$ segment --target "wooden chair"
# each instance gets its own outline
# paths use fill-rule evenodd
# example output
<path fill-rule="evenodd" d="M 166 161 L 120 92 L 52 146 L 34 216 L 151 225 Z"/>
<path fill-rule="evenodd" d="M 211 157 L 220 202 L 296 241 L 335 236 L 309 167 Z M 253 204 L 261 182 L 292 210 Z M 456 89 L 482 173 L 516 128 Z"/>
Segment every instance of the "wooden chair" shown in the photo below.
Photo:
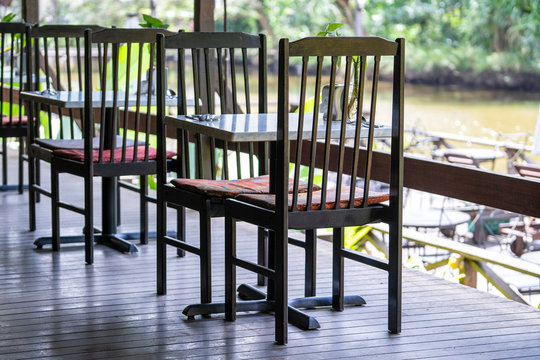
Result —
<path fill-rule="evenodd" d="M 47 25 L 32 28 L 29 36 L 32 46 L 28 48 L 27 58 L 32 60 L 33 79 L 29 89 L 36 91 L 84 91 L 84 30 L 89 29 L 96 31 L 103 30 L 103 27 L 95 25 Z M 40 161 L 51 162 L 53 149 L 72 148 L 84 149 L 81 127 L 82 123 L 82 109 L 65 109 L 48 105 L 41 105 L 32 109 L 34 116 L 30 116 L 28 138 L 28 155 L 29 169 L 28 174 L 29 192 L 29 226 L 31 231 L 36 230 L 36 203 L 39 199 L 39 195 L 50 196 L 50 191 L 41 186 Z M 39 116 L 43 113 L 47 116 Z"/>
<path fill-rule="evenodd" d="M 102 234 L 95 236 L 97 240 L 119 246 L 123 251 L 127 251 L 121 236 L 114 233 L 116 228 L 115 215 L 115 200 L 116 178 L 123 175 L 141 175 L 140 198 L 143 205 L 147 195 L 146 176 L 156 172 L 156 149 L 150 146 L 150 134 L 154 126 L 150 105 L 155 105 L 155 96 L 150 92 L 143 94 L 141 85 L 146 76 L 143 67 L 154 63 L 156 34 L 161 33 L 170 33 L 160 29 L 108 29 L 95 32 L 87 28 L 84 38 L 84 97 L 83 132 L 84 148 L 60 149 L 53 150 L 51 161 L 51 183 L 53 238 L 53 248 L 58 249 L 60 245 L 59 209 L 63 208 L 83 214 L 85 218 L 85 251 L 87 264 L 93 263 L 94 224 L 93 213 L 93 177 L 98 176 L 102 178 L 103 224 Z M 84 178 L 84 208 L 59 201 L 59 173 L 67 173 Z M 94 84 L 94 53 L 98 54 L 99 83 Z M 145 239 L 148 231 L 146 223 L 141 222 L 141 239 Z M 145 207 L 141 206 L 142 217 L 147 218 Z M 90 91 L 97 88 L 101 90 L 97 93 Z M 151 89 L 152 76 L 148 80 Z M 168 158 L 172 158 L 175 154 L 169 153 Z"/>
<path fill-rule="evenodd" d="M 177 139 L 177 152 L 182 154 L 181 168 L 177 178 L 168 184 L 164 171 L 165 151 L 161 151 L 158 178 L 158 272 L 157 289 L 159 294 L 166 294 L 166 244 L 176 247 L 179 256 L 184 256 L 185 251 L 198 255 L 200 259 L 201 289 L 201 302 L 211 303 L 211 218 L 223 216 L 223 201 L 225 197 L 248 191 L 268 191 L 268 176 L 254 176 L 267 174 L 268 148 L 266 143 L 229 144 L 178 129 L 169 136 Z M 158 39 L 158 78 L 161 82 L 158 86 L 158 104 L 163 104 L 167 95 L 165 90 L 174 91 L 178 94 L 178 105 L 170 111 L 180 115 L 203 114 L 250 113 L 254 110 L 262 114 L 267 111 L 266 50 L 266 39 L 264 35 L 257 36 L 240 33 L 181 33 L 176 35 Z M 198 247 L 185 242 L 184 207 L 198 211 L 200 215 L 200 241 Z M 180 209 L 178 234 L 176 238 L 167 235 L 166 206 L 172 206 Z M 260 248 L 259 261 L 266 259 L 263 229 L 259 236 Z M 165 133 L 158 133 L 158 149 L 165 149 Z M 163 128 L 164 108 L 158 110 L 158 130 Z M 169 77 L 166 86 L 166 68 L 169 75 L 176 74 L 177 78 Z M 259 65 L 255 69 L 250 72 L 251 63 Z M 205 143 L 210 145 L 210 150 L 205 152 Z M 244 156 L 248 166 L 241 166 Z M 189 104 L 190 99 L 197 99 Z"/>
<path fill-rule="evenodd" d="M 401 247 L 403 147 L 404 40 L 389 41 L 381 38 L 340 38 L 308 38 L 293 42 L 283 39 L 279 43 L 278 114 L 278 134 L 274 149 L 275 171 L 271 172 L 273 195 L 246 194 L 225 201 L 226 230 L 225 257 L 225 308 L 227 320 L 236 320 L 236 266 L 267 275 L 272 281 L 267 298 L 275 314 L 275 339 L 280 344 L 287 343 L 288 303 L 287 274 L 288 270 L 288 252 L 287 245 L 288 229 L 333 228 L 333 286 L 331 301 L 332 309 L 342 311 L 344 304 L 344 260 L 346 258 L 388 271 L 388 328 L 393 334 L 401 331 Z M 391 115 L 391 154 L 389 163 L 374 163 L 372 158 L 376 113 L 383 106 L 377 99 L 380 59 L 392 60 L 393 78 L 393 98 L 388 110 Z M 390 228 L 389 261 L 380 261 L 344 248 L 344 227 L 380 221 L 388 223 Z M 370 119 L 368 127 L 363 126 L 357 115 L 353 124 L 349 121 L 324 121 L 321 112 L 332 113 L 334 101 L 343 101 L 341 118 L 347 119 L 347 97 L 337 98 L 333 89 L 337 83 L 345 84 L 343 93 L 348 94 L 350 89 L 353 56 L 359 63 L 357 69 L 359 78 L 357 114 L 363 113 L 366 63 L 373 63 L 373 76 L 370 100 Z M 268 268 L 238 257 L 236 253 L 236 221 L 244 221 L 270 229 L 270 245 L 274 255 Z M 371 171 L 376 167 L 388 173 L 389 193 L 375 193 L 370 190 Z M 307 192 L 298 193 L 300 178 L 299 164 L 307 165 L 309 169 Z M 323 81 L 330 83 L 328 108 L 318 109 Z M 289 67 L 291 58 L 302 62 L 300 79 L 292 81 Z M 289 104 L 299 99 L 298 126 L 290 124 Z M 322 189 L 317 191 L 311 189 L 316 168 L 322 169 Z M 288 194 L 289 163 L 295 163 L 293 192 Z M 306 100 L 314 97 L 313 113 L 304 113 Z M 336 71 L 339 57 L 345 65 L 344 77 Z M 291 96 L 290 86 L 300 83 L 296 98 Z M 305 137 L 301 129 L 320 129 L 309 133 Z M 311 307 L 320 303 L 314 298 L 306 307 Z M 330 79 L 322 75 L 329 66 Z M 361 136 L 368 136 L 364 146 Z M 291 151 L 291 143 L 295 144 L 295 149 Z M 388 199 L 389 205 L 383 204 Z"/>
<path fill-rule="evenodd" d="M 25 57 L 27 36 L 30 26 L 23 23 L 0 23 L 0 67 L 2 70 L 0 84 L 0 101 L 2 113 L 2 120 L 0 124 L 0 137 L 2 140 L 2 185 L 0 189 L 5 190 L 10 190 L 15 187 L 8 184 L 8 161 L 7 140 L 10 138 L 18 138 L 19 142 L 18 163 L 18 184 L 16 188 L 21 195 L 23 192 L 23 180 L 24 142 L 27 132 L 28 119 L 23 108 L 19 95 L 21 89 L 27 89 L 26 84 L 31 72 Z"/>

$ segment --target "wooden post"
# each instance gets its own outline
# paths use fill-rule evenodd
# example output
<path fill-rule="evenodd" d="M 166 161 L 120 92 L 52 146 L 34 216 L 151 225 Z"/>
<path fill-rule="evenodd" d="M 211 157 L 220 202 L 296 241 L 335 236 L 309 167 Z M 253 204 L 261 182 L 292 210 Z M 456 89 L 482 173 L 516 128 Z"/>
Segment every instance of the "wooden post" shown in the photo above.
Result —
<path fill-rule="evenodd" d="M 462 284 L 475 288 L 477 287 L 477 272 L 476 270 L 468 259 L 465 258 L 461 261 L 463 261 L 463 269 L 461 273 L 465 274 L 465 278 L 461 281 Z"/>
<path fill-rule="evenodd" d="M 39 22 L 39 0 L 22 0 L 22 17 L 24 22 L 31 24 L 38 24 Z"/>
<path fill-rule="evenodd" d="M 194 31 L 199 32 L 211 32 L 215 31 L 214 18 L 215 0 L 195 0 L 194 9 Z"/>

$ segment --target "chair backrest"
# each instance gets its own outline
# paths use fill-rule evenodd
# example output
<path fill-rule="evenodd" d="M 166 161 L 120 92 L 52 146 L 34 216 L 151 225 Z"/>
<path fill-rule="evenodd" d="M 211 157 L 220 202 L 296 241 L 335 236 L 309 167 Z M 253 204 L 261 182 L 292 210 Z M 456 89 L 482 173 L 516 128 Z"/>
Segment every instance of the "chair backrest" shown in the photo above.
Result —
<path fill-rule="evenodd" d="M 267 82 L 266 39 L 265 35 L 251 35 L 243 33 L 193 33 L 181 32 L 175 35 L 164 38 L 158 44 L 158 69 L 167 69 L 166 83 L 162 86 L 179 94 L 177 106 L 169 109 L 171 113 L 181 115 L 205 114 L 260 113 L 267 113 Z M 249 168 L 249 176 L 255 176 L 255 157 L 265 160 L 259 161 L 259 174 L 267 172 L 267 144 L 243 144 L 237 143 L 231 148 L 229 144 L 211 139 L 211 170 L 213 179 L 243 178 L 248 173 L 245 169 Z M 199 153 L 200 147 L 196 145 L 195 156 L 189 157 L 194 149 L 190 149 L 190 139 L 195 138 L 195 142 L 200 143 L 199 135 L 181 131 L 178 152 L 185 154 L 182 158 L 182 177 L 190 177 L 190 169 L 195 169 L 195 177 L 199 178 L 203 164 Z M 235 164 L 229 164 L 229 148 L 235 152 Z M 236 165 L 236 172 L 229 171 L 230 165 Z M 250 163 L 248 167 L 240 165 L 244 162 Z M 194 166 L 190 166 L 190 162 L 195 162 Z"/>
<path fill-rule="evenodd" d="M 519 175 L 530 178 L 540 180 L 540 165 L 536 164 L 528 163 L 524 163 L 514 162 L 513 164 L 515 168 Z"/>
<path fill-rule="evenodd" d="M 31 89 L 37 91 L 41 90 L 64 91 L 84 91 L 84 30 L 89 29 L 98 31 L 106 28 L 95 25 L 46 25 L 32 28 L 29 35 L 34 45 L 27 50 L 32 51 L 33 67 L 33 78 Z M 50 106 L 44 106 L 43 110 L 47 112 L 47 120 L 38 118 L 37 128 L 35 133 L 36 137 L 67 139 L 81 138 L 81 129 L 82 109 L 66 109 Z M 53 124 L 53 114 L 62 115 L 62 120 L 59 125 Z M 37 132 L 41 126 L 43 131 L 41 135 Z"/>
<path fill-rule="evenodd" d="M 294 181 L 290 211 L 299 211 L 299 188 L 302 173 L 299 164 L 307 165 L 308 194 L 301 194 L 307 211 L 317 210 L 313 196 L 315 177 L 320 177 L 320 210 L 330 209 L 332 202 L 348 208 L 358 207 L 354 200 L 363 192 L 363 199 L 368 199 L 373 164 L 372 155 L 375 137 L 380 129 L 377 125 L 384 124 L 391 129 L 391 157 L 389 165 L 390 205 L 401 204 L 403 139 L 404 39 L 394 41 L 373 37 L 313 37 L 292 42 L 281 38 L 279 45 L 278 106 L 278 136 L 276 150 L 276 193 L 276 211 L 286 213 L 288 209 L 288 198 L 290 161 L 294 163 L 293 177 Z M 392 74 L 392 101 L 381 100 L 378 95 L 379 79 L 382 65 L 387 66 L 385 74 Z M 298 114 L 290 114 L 290 105 L 293 101 L 299 103 Z M 297 144 L 294 153 L 290 154 L 290 140 Z M 357 182 L 363 181 L 363 191 L 356 187 Z M 348 94 L 357 102 L 351 106 Z M 360 207 L 368 207 L 368 201 L 364 201 Z M 377 121 L 376 114 L 381 114 L 382 121 Z M 367 67 L 371 76 L 366 80 Z M 363 121 L 363 112 L 369 121 Z M 351 189 L 345 190 L 347 181 Z M 355 87 L 354 78 L 359 79 Z"/>
<path fill-rule="evenodd" d="M 466 154 L 462 154 L 458 152 L 447 151 L 444 155 L 445 159 L 450 163 L 456 164 L 473 167 L 480 168 L 480 164 L 479 161 L 472 157 Z"/>
<path fill-rule="evenodd" d="M 151 156 L 150 134 L 155 128 L 155 113 L 156 97 L 151 91 L 144 91 L 152 88 L 154 76 L 149 75 L 154 71 L 156 34 L 160 33 L 168 35 L 172 33 L 162 29 L 107 29 L 95 32 L 87 28 L 85 32 L 85 59 L 84 63 L 85 85 L 84 127 L 83 132 L 85 143 L 85 161 L 92 161 L 92 137 L 99 136 L 99 145 L 95 150 L 97 154 L 94 163 L 128 163 L 147 162 Z M 97 76 L 93 70 L 96 61 L 99 69 Z M 114 156 L 109 155 L 114 147 Z M 98 53 L 98 59 L 94 58 Z"/>
<path fill-rule="evenodd" d="M 30 71 L 26 57 L 26 50 L 27 36 L 30 26 L 23 23 L 0 23 L 0 67 L 1 71 L 0 88 L 0 101 L 2 113 L 2 120 L 0 123 L 0 128 L 11 127 L 26 127 L 26 123 L 22 121 L 24 113 L 22 103 L 19 95 L 20 89 L 27 89 L 27 82 Z"/>

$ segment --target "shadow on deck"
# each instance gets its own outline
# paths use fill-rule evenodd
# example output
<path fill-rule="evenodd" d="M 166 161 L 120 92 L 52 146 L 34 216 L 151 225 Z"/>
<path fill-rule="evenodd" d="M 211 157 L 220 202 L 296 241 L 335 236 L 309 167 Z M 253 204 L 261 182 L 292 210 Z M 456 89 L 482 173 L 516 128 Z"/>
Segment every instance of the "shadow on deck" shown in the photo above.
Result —
<path fill-rule="evenodd" d="M 136 359 L 185 358 L 261 359 L 266 358 L 386 358 L 390 359 L 451 358 L 483 359 L 504 358 L 537 358 L 540 354 L 540 311 L 517 303 L 408 269 L 403 271 L 403 331 L 399 336 L 387 333 L 386 273 L 352 262 L 346 262 L 346 293 L 363 295 L 368 305 L 337 312 L 327 309 L 307 310 L 321 322 L 320 330 L 303 331 L 289 325 L 289 345 L 280 347 L 274 344 L 274 325 L 272 316 L 267 314 L 239 314 L 236 323 L 225 322 L 222 315 L 188 321 L 180 312 L 185 306 L 198 301 L 198 260 L 194 255 L 179 259 L 171 248 L 168 254 L 169 293 L 163 296 L 156 296 L 156 272 L 155 239 L 132 255 L 122 254 L 97 244 L 94 265 L 85 266 L 83 245 L 65 245 L 59 253 L 53 253 L 48 246 L 38 250 L 31 244 L 36 237 L 50 234 L 50 202 L 46 198 L 38 205 L 38 232 L 27 232 L 27 194 L 21 195 L 0 192 L 0 217 L 4 219 L 0 244 L 0 359 L 42 358 L 132 358 Z M 214 258 L 214 301 L 223 300 L 223 220 L 213 220 Z M 320 240 L 318 294 L 331 294 L 331 245 Z M 290 298 L 303 294 L 303 255 L 300 249 L 290 246 Z M 123 195 L 123 230 L 138 230 L 137 197 Z M 255 228 L 247 225 L 238 228 L 239 250 L 255 257 Z M 62 234 L 78 234 L 83 226 L 82 216 L 61 211 Z M 77 179 L 61 190 L 66 200 L 81 196 L 82 183 Z M 188 211 L 188 239 L 198 240 L 198 216 Z M 238 282 L 255 283 L 255 276 L 238 271 Z"/>

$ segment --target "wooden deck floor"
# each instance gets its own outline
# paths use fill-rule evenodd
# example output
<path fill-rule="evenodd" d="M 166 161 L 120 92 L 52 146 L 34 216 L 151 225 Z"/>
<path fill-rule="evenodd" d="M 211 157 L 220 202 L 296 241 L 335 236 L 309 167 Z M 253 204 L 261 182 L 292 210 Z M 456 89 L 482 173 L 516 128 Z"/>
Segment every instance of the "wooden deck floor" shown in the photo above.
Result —
<path fill-rule="evenodd" d="M 386 273 L 351 262 L 346 262 L 346 292 L 364 295 L 367 305 L 334 312 L 328 309 L 308 310 L 322 323 L 319 330 L 303 331 L 289 325 L 289 345 L 274 345 L 273 318 L 267 314 L 240 314 L 236 323 L 225 322 L 222 315 L 188 321 L 181 313 L 183 307 L 198 300 L 198 259 L 193 256 L 178 259 L 173 250 L 169 250 L 169 293 L 158 297 L 155 290 L 155 240 L 140 248 L 140 252 L 133 255 L 122 254 L 101 245 L 96 246 L 95 265 L 86 266 L 82 245 L 66 245 L 56 254 L 48 248 L 36 250 L 32 244 L 36 237 L 50 234 L 49 203 L 47 198 L 39 204 L 38 232 L 27 232 L 27 194 L 0 193 L 0 216 L 3 220 L 0 236 L 0 359 L 40 358 L 77 359 L 131 358 L 136 359 L 190 358 L 241 359 L 324 359 L 328 358 L 405 359 L 451 358 L 456 359 L 540 358 L 540 311 L 411 270 L 404 269 L 403 290 L 403 332 L 399 335 L 390 335 L 386 329 Z M 213 221 L 215 300 L 223 300 L 222 221 Z M 302 295 L 302 251 L 290 247 L 290 297 Z M 319 294 L 328 294 L 330 289 L 330 245 L 320 240 L 319 263 Z M 124 229 L 137 230 L 137 217 L 135 196 L 124 196 Z M 62 212 L 63 234 L 79 234 L 83 222 L 79 215 Z M 254 228 L 244 225 L 238 232 L 245 252 L 254 254 L 253 242 Z M 64 199 L 81 197 L 81 181 L 62 182 Z M 197 214 L 189 213 L 188 235 L 192 239 L 198 239 Z M 239 281 L 254 283 L 254 276 L 239 272 Z"/>

